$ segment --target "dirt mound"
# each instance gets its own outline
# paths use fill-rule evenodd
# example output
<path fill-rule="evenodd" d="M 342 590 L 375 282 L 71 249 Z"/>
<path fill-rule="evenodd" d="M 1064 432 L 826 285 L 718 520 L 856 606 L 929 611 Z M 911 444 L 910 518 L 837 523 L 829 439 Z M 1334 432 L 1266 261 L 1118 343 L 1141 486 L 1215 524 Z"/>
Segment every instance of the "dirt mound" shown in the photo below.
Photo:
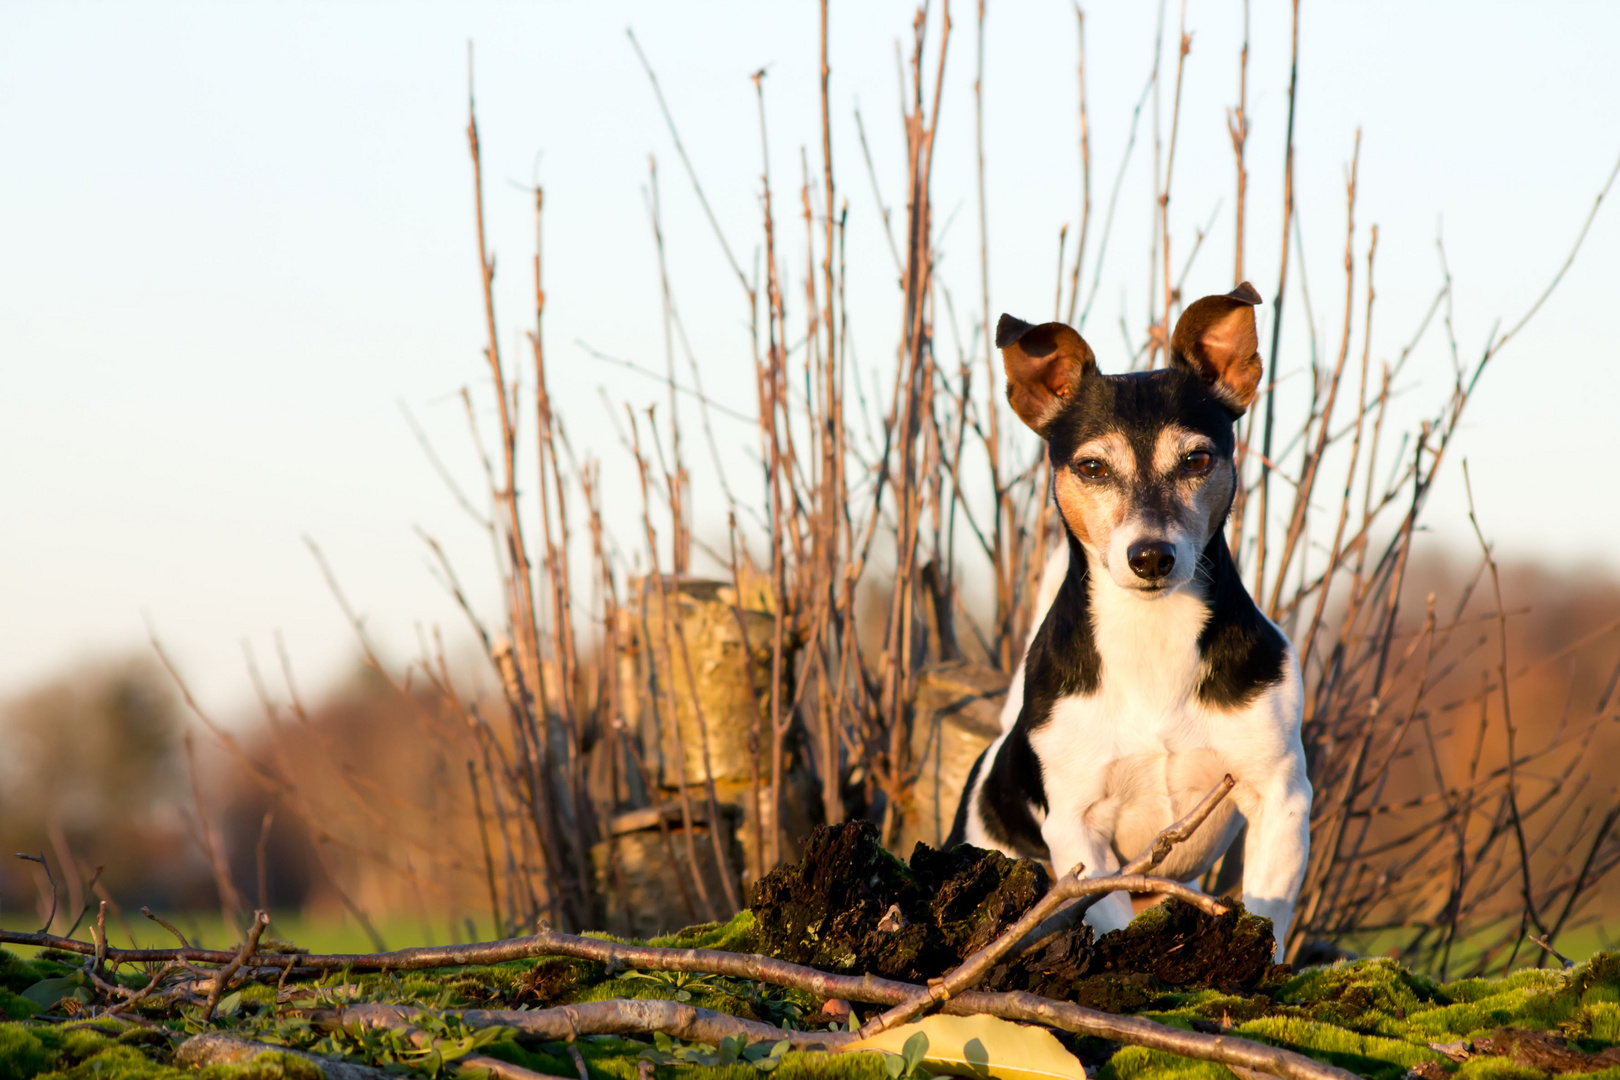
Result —
<path fill-rule="evenodd" d="M 943 974 L 1008 928 L 1048 889 L 1051 881 L 1041 864 L 967 846 L 943 852 L 917 843 L 908 865 L 883 848 L 874 825 L 859 821 L 814 830 L 800 863 L 779 868 L 760 881 L 751 902 L 758 950 L 783 959 L 839 973 L 867 973 L 919 983 Z M 1145 913 L 1124 930 L 1096 938 L 1084 924 L 1051 938 L 1030 954 L 1001 963 L 985 981 L 984 989 L 1030 991 L 1116 1011 L 1142 1006 L 1160 989 L 1202 986 L 1251 989 L 1267 976 L 1271 957 L 1270 925 L 1237 907 L 1217 919 L 1172 900 Z"/>
<path fill-rule="evenodd" d="M 801 862 L 776 869 L 758 884 L 751 905 L 760 946 L 773 956 L 839 973 L 868 973 L 915 982 L 944 972 L 966 955 L 990 942 L 1046 891 L 1050 882 L 1043 868 L 1033 862 L 968 848 L 942 853 L 918 843 L 909 866 L 883 848 L 873 824 L 861 821 L 814 829 Z"/>

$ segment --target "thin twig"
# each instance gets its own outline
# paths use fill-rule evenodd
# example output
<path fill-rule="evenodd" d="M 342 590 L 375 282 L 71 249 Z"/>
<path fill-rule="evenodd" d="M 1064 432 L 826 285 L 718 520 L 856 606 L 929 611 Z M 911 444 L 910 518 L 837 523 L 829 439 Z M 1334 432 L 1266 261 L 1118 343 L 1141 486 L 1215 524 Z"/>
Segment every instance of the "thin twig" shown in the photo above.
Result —
<path fill-rule="evenodd" d="M 262 910 L 256 912 L 252 924 L 242 948 L 222 970 L 216 974 L 202 1017 L 203 1022 L 211 1021 L 224 990 L 246 960 L 252 958 L 257 950 L 260 938 L 264 930 L 269 924 L 269 916 Z"/>

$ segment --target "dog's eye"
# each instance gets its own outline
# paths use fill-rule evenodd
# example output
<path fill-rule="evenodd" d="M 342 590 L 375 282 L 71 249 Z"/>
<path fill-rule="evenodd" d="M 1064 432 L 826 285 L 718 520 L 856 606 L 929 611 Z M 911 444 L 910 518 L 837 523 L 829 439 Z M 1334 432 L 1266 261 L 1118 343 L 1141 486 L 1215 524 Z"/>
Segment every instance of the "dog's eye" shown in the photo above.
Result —
<path fill-rule="evenodd" d="M 1188 474 L 1200 474 L 1208 470 L 1213 460 L 1212 455 L 1207 451 L 1200 450 L 1190 452 L 1183 457 L 1182 462 L 1183 471 Z"/>
<path fill-rule="evenodd" d="M 1109 469 L 1105 463 L 1097 459 L 1084 459 L 1079 463 L 1078 470 L 1082 476 L 1092 479 L 1101 479 L 1109 476 Z"/>

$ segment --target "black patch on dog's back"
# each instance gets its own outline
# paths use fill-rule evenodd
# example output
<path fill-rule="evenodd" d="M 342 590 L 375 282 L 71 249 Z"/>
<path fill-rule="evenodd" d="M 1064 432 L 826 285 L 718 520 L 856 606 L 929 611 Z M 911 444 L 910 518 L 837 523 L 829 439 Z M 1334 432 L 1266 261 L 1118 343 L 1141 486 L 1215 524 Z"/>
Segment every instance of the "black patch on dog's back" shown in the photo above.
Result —
<path fill-rule="evenodd" d="M 1029 742 L 1028 731 L 1021 718 L 1000 747 L 991 765 L 978 802 L 986 832 L 997 844 L 1022 856 L 1042 860 L 1050 858 L 1032 807 L 1048 808 L 1040 762 Z"/>
<path fill-rule="evenodd" d="M 943 850 L 949 850 L 964 842 L 968 815 L 972 800 L 972 794 L 979 777 L 989 750 L 987 747 L 975 760 L 971 768 L 959 800 L 951 831 L 944 843 Z"/>
<path fill-rule="evenodd" d="M 1046 617 L 1034 636 L 1025 659 L 1024 699 L 1017 721 L 989 764 L 978 802 L 985 828 L 992 840 L 1026 857 L 1045 859 L 1050 857 L 1033 809 L 1049 809 L 1040 761 L 1029 741 L 1030 733 L 1046 724 L 1056 703 L 1066 696 L 1094 694 L 1101 682 L 1101 658 L 1096 648 L 1089 598 L 1089 565 L 1083 547 L 1070 536 L 1069 570 Z M 983 754 L 973 770 L 958 813 L 951 842 L 961 842 L 965 828 L 967 806 L 980 770 L 986 768 Z"/>

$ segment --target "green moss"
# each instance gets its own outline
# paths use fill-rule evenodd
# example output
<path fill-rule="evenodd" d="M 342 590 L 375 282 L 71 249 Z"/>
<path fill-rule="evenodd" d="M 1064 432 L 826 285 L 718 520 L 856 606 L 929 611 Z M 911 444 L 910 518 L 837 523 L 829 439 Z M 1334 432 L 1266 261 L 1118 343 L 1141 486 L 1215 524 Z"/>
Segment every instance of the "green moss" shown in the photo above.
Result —
<path fill-rule="evenodd" d="M 163 1063 L 159 1058 L 167 1058 L 168 1038 L 143 1030 L 119 1034 L 88 1027 L 65 1028 L 0 1022 L 0 1080 L 147 1080 L 177 1080 L 194 1075 Z M 149 1053 L 137 1043 L 157 1043 Z"/>
<path fill-rule="evenodd" d="M 1466 1038 L 1497 1027 L 1519 1027 L 1537 1029 L 1562 1028 L 1578 1039 L 1608 1046 L 1620 1041 L 1620 970 L 1620 956 L 1601 953 L 1568 974 L 1548 969 L 1527 969 L 1499 979 L 1465 979 L 1439 987 L 1439 998 L 1451 1002 L 1412 1014 L 1407 1025 L 1409 1038 L 1442 1040 Z"/>
<path fill-rule="evenodd" d="M 0 1017 L 16 1020 L 26 1019 L 38 1011 L 36 1005 L 24 998 L 7 990 L 0 989 Z"/>
<path fill-rule="evenodd" d="M 655 1069 L 657 1080 L 763 1080 L 767 1075 L 773 1080 L 887 1080 L 883 1055 L 876 1053 L 833 1054 L 822 1052 L 786 1054 L 777 1068 L 769 1074 L 763 1074 L 750 1065 L 738 1065 L 707 1067 L 695 1065 L 660 1066 Z"/>
<path fill-rule="evenodd" d="M 19 1024 L 0 1024 L 0 1080 L 26 1080 L 47 1068 L 56 1060 L 56 1054 L 33 1032 Z"/>
<path fill-rule="evenodd" d="M 1467 1037 L 1503 1026 L 1527 1026 L 1518 1022 L 1530 995 L 1525 991 L 1519 990 L 1487 997 L 1477 1001 L 1463 1002 L 1430 1010 L 1409 1018 L 1407 1026 L 1411 1035 L 1435 1041 L 1447 1041 Z"/>
<path fill-rule="evenodd" d="M 1500 1027 L 1554 1030 L 1586 1053 L 1620 1045 L 1620 954 L 1600 954 L 1570 972 L 1534 968 L 1496 979 L 1466 979 L 1443 985 L 1381 957 L 1315 968 L 1253 988 L 1204 989 L 1109 969 L 1081 980 L 1104 1007 L 1151 1017 L 1174 1027 L 1210 1032 L 1217 1030 L 1306 1053 L 1374 1080 L 1399 1080 L 1416 1063 L 1442 1060 L 1427 1043 L 1479 1037 Z M 800 1019 L 821 1005 L 813 995 L 716 976 L 653 972 L 609 973 L 603 965 L 569 958 L 547 958 L 476 968 L 347 976 L 365 998 L 435 1007 L 533 1007 L 617 997 L 670 999 L 774 1024 Z M 53 963 L 0 951 L 0 1080 L 318 1080 L 316 1065 L 272 1051 L 244 1064 L 183 1071 L 170 1065 L 171 1042 L 166 1030 L 18 1023 L 34 1010 L 17 992 L 66 970 Z M 1106 1080 L 1234 1080 L 1224 1067 L 1128 1046 L 1116 1052 L 1099 1073 Z M 771 1080 L 886 1080 L 881 1055 L 788 1054 Z M 578 1041 L 592 1080 L 635 1080 L 647 1041 L 592 1036 Z M 746 912 L 727 922 L 695 926 L 650 942 L 665 947 L 751 951 L 757 948 L 754 917 Z M 483 1051 L 547 1076 L 574 1077 L 575 1065 L 564 1044 L 523 1045 L 502 1040 Z M 253 984 L 242 989 L 246 1009 L 222 1024 L 249 1038 L 273 1025 L 274 986 Z M 1478 1057 L 1457 1070 L 1454 1080 L 1549 1080 L 1544 1074 L 1502 1058 Z M 693 1065 L 657 1065 L 658 1080 L 764 1080 L 763 1074 L 748 1065 L 711 1069 Z M 1168 912 L 1153 908 L 1138 920 L 1147 932 L 1167 922 Z M 1551 1080 L 1620 1080 L 1620 1068 L 1613 1069 Z M 180 1017 L 160 1007 L 147 1016 L 172 1025 Z M 292 1045 L 309 1046 L 317 1033 L 287 1034 Z M 132 973 L 124 982 L 145 984 Z"/>
<path fill-rule="evenodd" d="M 324 1080 L 325 1074 L 317 1064 L 295 1055 L 272 1051 L 266 1051 L 239 1065 L 231 1066 L 210 1066 L 201 1071 L 202 1080 Z"/>
<path fill-rule="evenodd" d="M 1580 1033 L 1581 1038 L 1588 1042 L 1597 1044 L 1597 1048 L 1620 1044 L 1620 1004 L 1605 1001 L 1588 1005 L 1584 1012 Z"/>
<path fill-rule="evenodd" d="M 1375 1080 L 1399 1080 L 1407 1070 L 1423 1061 L 1443 1060 L 1438 1054 L 1428 1049 L 1403 1040 L 1359 1033 L 1319 1021 L 1288 1017 L 1268 1017 L 1243 1023 L 1234 1029 L 1233 1034 L 1301 1052 Z"/>
<path fill-rule="evenodd" d="M 1600 953 L 1591 957 L 1586 963 L 1579 966 L 1569 975 L 1572 988 L 1582 995 L 1583 1002 L 1602 1001 L 1615 1002 L 1620 1001 L 1620 953 Z"/>
<path fill-rule="evenodd" d="M 1546 1080 L 1547 1074 L 1540 1070 L 1518 1065 L 1505 1058 L 1483 1057 L 1476 1057 L 1462 1064 L 1456 1075 L 1456 1080 Z"/>
<path fill-rule="evenodd" d="M 63 1032 L 60 1049 L 62 1053 L 70 1058 L 79 1060 L 86 1059 L 111 1048 L 115 1045 L 115 1040 L 106 1033 L 89 1027 L 73 1029 Z"/>
<path fill-rule="evenodd" d="M 885 1080 L 886 1074 L 883 1055 L 857 1053 L 845 1054 L 811 1053 L 788 1053 L 783 1059 L 782 1063 L 770 1076 L 788 1080 Z M 736 1067 L 739 1080 L 760 1080 L 761 1074 L 751 1068 Z"/>
<path fill-rule="evenodd" d="M 746 953 L 754 951 L 755 920 L 752 912 L 746 909 L 733 916 L 728 922 L 702 924 L 684 929 L 673 934 L 651 939 L 646 944 L 660 947 L 679 948 L 704 948 Z"/>
<path fill-rule="evenodd" d="M 822 1052 L 789 1052 L 769 1077 L 773 1080 L 887 1080 L 883 1055 L 874 1053 L 831 1054 Z M 592 1080 L 636 1080 L 641 1054 L 650 1048 L 650 1043 L 614 1036 L 581 1037 L 575 1045 L 580 1051 Z M 494 1043 L 484 1051 L 491 1056 L 548 1076 L 573 1078 L 577 1071 L 564 1043 L 520 1044 L 508 1041 Z M 694 1065 L 656 1065 L 653 1071 L 658 1080 L 765 1080 L 766 1075 L 749 1065 L 706 1067 Z"/>
<path fill-rule="evenodd" d="M 1442 989 L 1446 997 L 1452 1001 L 1469 1001 L 1478 1000 L 1516 990 L 1541 991 L 1559 990 L 1567 986 L 1566 976 L 1559 972 L 1548 969 L 1531 968 L 1518 971 L 1501 978 L 1491 979 L 1476 978 L 1445 984 Z"/>
<path fill-rule="evenodd" d="M 1431 979 L 1408 970 L 1389 958 L 1373 958 L 1359 961 L 1343 961 L 1329 966 L 1309 969 L 1287 981 L 1277 993 L 1278 1001 L 1297 1004 L 1341 1003 L 1351 1012 L 1372 1008 L 1385 1012 L 1412 1011 L 1425 1007 L 1438 1000 L 1447 1000 L 1442 987 Z"/>
<path fill-rule="evenodd" d="M 1216 1064 L 1140 1047 L 1126 1047 L 1114 1054 L 1097 1074 L 1100 1080 L 1217 1080 L 1234 1080 L 1233 1074 L 1223 1066 Z"/>
<path fill-rule="evenodd" d="M 174 1080 L 186 1074 L 176 1068 L 153 1061 L 138 1049 L 130 1046 L 111 1045 L 68 1067 L 41 1074 L 40 1080 Z"/>
<path fill-rule="evenodd" d="M 0 947 L 0 988 L 15 993 L 20 992 L 46 976 L 32 963 L 5 949 Z"/>

